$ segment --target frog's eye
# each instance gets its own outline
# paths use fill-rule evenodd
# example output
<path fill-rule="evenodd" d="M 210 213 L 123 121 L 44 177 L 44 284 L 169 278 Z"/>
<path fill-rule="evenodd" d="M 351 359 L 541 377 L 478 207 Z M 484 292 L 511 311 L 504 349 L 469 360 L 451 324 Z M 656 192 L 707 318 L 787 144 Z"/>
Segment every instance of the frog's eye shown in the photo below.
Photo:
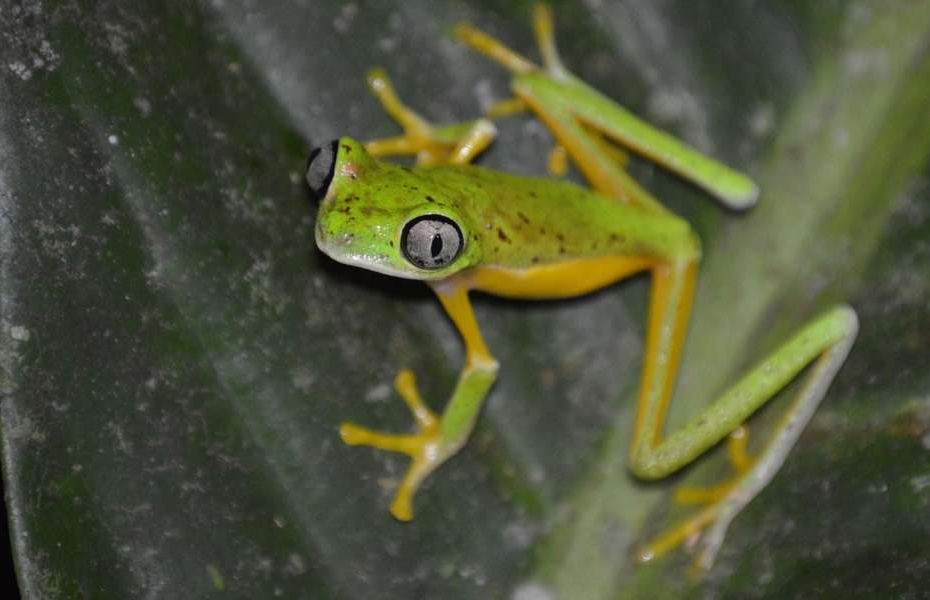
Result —
<path fill-rule="evenodd" d="M 453 220 L 441 215 L 425 215 L 416 218 L 407 223 L 403 230 L 401 238 L 401 245 L 405 258 L 414 265 L 423 269 L 437 269 L 448 265 L 457 258 L 463 248 L 464 243 L 463 236 L 459 227 Z"/>
<path fill-rule="evenodd" d="M 329 144 L 313 149 L 310 154 L 307 165 L 306 176 L 307 183 L 318 199 L 322 199 L 326 193 L 334 174 L 338 144 L 338 140 L 334 140 Z"/>

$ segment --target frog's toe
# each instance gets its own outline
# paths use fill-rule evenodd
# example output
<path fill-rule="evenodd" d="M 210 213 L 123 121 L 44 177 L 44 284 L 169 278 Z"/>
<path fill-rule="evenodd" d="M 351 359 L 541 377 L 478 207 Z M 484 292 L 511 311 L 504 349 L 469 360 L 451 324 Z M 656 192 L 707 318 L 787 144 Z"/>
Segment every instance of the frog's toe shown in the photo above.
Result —
<path fill-rule="evenodd" d="M 712 504 L 722 501 L 743 478 L 755 463 L 755 459 L 748 454 L 747 449 L 749 434 L 748 426 L 744 424 L 736 429 L 729 435 L 727 443 L 727 454 L 728 460 L 735 473 L 731 478 L 717 485 L 703 487 L 693 486 L 682 486 L 675 491 L 674 500 L 680 504 Z"/>
<path fill-rule="evenodd" d="M 434 450 L 429 449 L 431 442 L 425 440 L 423 447 L 418 455 L 413 456 L 413 460 L 403 480 L 398 488 L 389 510 L 393 517 L 401 521 L 410 521 L 413 517 L 413 498 L 424 479 L 445 459 Z"/>
<path fill-rule="evenodd" d="M 675 490 L 673 498 L 677 504 L 686 505 L 705 505 L 719 502 L 732 488 L 738 480 L 737 478 L 732 478 L 719 484 L 711 486 L 681 486 Z"/>
<path fill-rule="evenodd" d="M 665 554 L 679 546 L 697 542 L 700 537 L 700 546 L 692 567 L 692 574 L 699 575 L 706 571 L 712 563 L 722 537 L 731 517 L 729 507 L 734 501 L 741 498 L 740 489 L 756 462 L 747 452 L 748 428 L 744 425 L 732 432 L 728 438 L 727 451 L 728 459 L 735 472 L 734 476 L 719 484 L 705 487 L 682 486 L 675 490 L 674 501 L 679 504 L 704 505 L 702 509 L 684 521 L 639 547 L 636 552 L 638 562 L 648 562 Z"/>
<path fill-rule="evenodd" d="M 379 437 L 383 437 L 381 433 L 362 427 L 350 422 L 344 422 L 340 424 L 339 431 L 340 436 L 344 443 L 348 445 L 373 445 Z"/>
<path fill-rule="evenodd" d="M 389 451 L 407 454 L 412 456 L 418 453 L 418 448 L 423 444 L 420 440 L 421 435 L 399 435 L 380 432 L 365 428 L 349 422 L 343 422 L 339 429 L 340 436 L 344 443 L 352 446 L 363 445 Z"/>
<path fill-rule="evenodd" d="M 402 453 L 410 456 L 412 460 L 403 480 L 399 485 L 390 509 L 391 514 L 400 521 L 410 521 L 413 516 L 413 498 L 424 479 L 450 456 L 455 450 L 455 446 L 445 442 L 440 425 L 440 419 L 424 403 L 418 391 L 414 374 L 410 369 L 402 369 L 397 375 L 394 382 L 396 390 L 412 413 L 417 427 L 416 433 L 404 434 L 394 434 L 376 431 L 350 422 L 343 422 L 339 428 L 340 437 L 346 444 L 354 446 L 362 445 L 388 451 Z"/>
<path fill-rule="evenodd" d="M 393 517 L 400 521 L 406 522 L 412 520 L 413 516 L 412 501 L 412 496 L 408 494 L 402 497 L 398 492 L 390 507 L 389 511 Z"/>
<path fill-rule="evenodd" d="M 350 423 L 343 423 L 340 427 L 340 436 L 345 443 L 351 445 L 364 445 L 383 450 L 407 454 L 412 460 L 403 480 L 398 488 L 390 508 L 391 514 L 400 521 L 409 521 L 413 518 L 412 501 L 419 487 L 425 478 L 449 457 L 454 450 L 443 442 L 442 434 L 438 427 L 415 434 L 399 435 L 378 432 Z"/>
<path fill-rule="evenodd" d="M 648 543 L 640 545 L 635 551 L 635 559 L 641 563 L 647 563 L 666 554 L 681 545 L 697 537 L 716 518 L 718 503 L 714 503 L 695 514 L 685 521 L 649 541 Z"/>
<path fill-rule="evenodd" d="M 389 116 L 399 124 L 403 130 L 403 135 L 367 141 L 365 145 L 366 151 L 373 156 L 380 157 L 402 155 L 416 155 L 418 165 L 435 165 L 460 160 L 463 145 L 472 141 L 476 136 L 484 142 L 483 146 L 465 157 L 469 160 L 479 153 L 493 138 L 493 132 L 486 134 L 487 126 L 479 120 L 445 125 L 434 125 L 404 103 L 397 94 L 387 74 L 383 69 L 376 68 L 370 70 L 367 76 L 368 86 Z"/>

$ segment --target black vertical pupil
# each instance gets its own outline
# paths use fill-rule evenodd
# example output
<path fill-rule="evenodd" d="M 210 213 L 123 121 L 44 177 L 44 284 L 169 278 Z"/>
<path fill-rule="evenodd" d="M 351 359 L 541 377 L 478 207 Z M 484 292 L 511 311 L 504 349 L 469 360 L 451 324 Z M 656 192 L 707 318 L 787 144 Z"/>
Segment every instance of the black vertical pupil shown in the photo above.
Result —
<path fill-rule="evenodd" d="M 434 259 L 439 256 L 442 251 L 443 247 L 443 243 L 441 235 L 437 233 L 435 233 L 432 238 L 430 250 L 431 254 Z"/>

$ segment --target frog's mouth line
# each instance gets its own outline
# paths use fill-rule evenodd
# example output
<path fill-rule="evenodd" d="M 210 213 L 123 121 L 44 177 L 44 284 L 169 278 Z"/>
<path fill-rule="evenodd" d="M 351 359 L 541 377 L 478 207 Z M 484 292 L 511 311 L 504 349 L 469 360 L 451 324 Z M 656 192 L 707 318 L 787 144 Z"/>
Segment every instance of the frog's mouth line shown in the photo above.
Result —
<path fill-rule="evenodd" d="M 391 258 L 388 254 L 376 255 L 352 251 L 354 234 L 346 233 L 336 236 L 327 235 L 318 224 L 315 228 L 315 242 L 320 251 L 335 261 L 350 266 L 397 278 L 421 281 L 433 281 L 447 278 L 452 274 L 449 269 L 423 270 L 411 264 L 405 264 L 405 268 L 400 268 L 391 263 Z M 459 269 L 452 269 L 453 274 Z"/>
<path fill-rule="evenodd" d="M 375 272 L 394 277 L 419 280 L 424 278 L 413 272 L 399 269 L 390 264 L 388 255 L 373 257 L 372 255 L 352 252 L 351 247 L 353 238 L 352 234 L 344 234 L 336 238 L 326 235 L 318 226 L 315 236 L 317 246 L 319 250 L 332 259 L 342 264 Z"/>
<path fill-rule="evenodd" d="M 373 260 L 371 256 L 358 254 L 334 253 L 328 248 L 320 246 L 321 251 L 335 261 L 346 265 L 371 271 L 393 277 L 415 280 L 420 280 L 428 278 L 418 276 L 412 273 L 399 270 L 384 262 Z"/>

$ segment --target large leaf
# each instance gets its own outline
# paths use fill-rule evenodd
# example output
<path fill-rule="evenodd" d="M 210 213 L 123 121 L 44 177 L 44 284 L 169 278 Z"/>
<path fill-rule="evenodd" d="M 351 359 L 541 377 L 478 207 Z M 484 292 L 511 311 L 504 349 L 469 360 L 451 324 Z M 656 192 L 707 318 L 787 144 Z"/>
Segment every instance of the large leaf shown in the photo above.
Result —
<path fill-rule="evenodd" d="M 671 505 L 669 492 L 682 481 L 715 481 L 727 474 L 719 454 L 666 483 L 642 485 L 623 466 L 638 378 L 647 281 L 635 280 L 577 301 L 552 303 L 477 302 L 478 319 L 503 368 L 471 444 L 424 486 L 413 523 L 398 524 L 385 511 L 405 458 L 341 445 L 335 429 L 344 418 L 395 431 L 409 428 L 409 416 L 388 385 L 399 367 L 414 367 L 430 404 L 441 407 L 462 363 L 461 342 L 423 286 L 344 269 L 316 253 L 311 238 L 314 208 L 301 176 L 307 148 L 344 133 L 368 139 L 397 131 L 364 88 L 363 71 L 377 63 L 388 69 L 403 96 L 437 122 L 469 119 L 507 92 L 505 73 L 453 43 L 448 28 L 465 18 L 533 55 L 526 3 L 318 2 L 22 3 L 0 8 L 0 430 L 12 547 L 21 589 L 27 598 L 232 597 L 404 598 L 433 597 L 597 598 L 708 595 L 905 595 L 925 588 L 930 541 L 930 371 L 930 244 L 930 118 L 930 3 L 919 1 L 688 3 L 638 1 L 555 5 L 564 60 L 584 79 L 705 151 L 753 173 L 763 186 L 761 204 L 748 215 L 727 214 L 691 187 L 645 163 L 634 163 L 635 175 L 701 232 L 706 258 L 672 424 L 682 422 L 745 367 L 823 307 L 849 300 L 861 314 L 861 337 L 814 421 L 771 486 L 735 520 L 715 569 L 701 582 L 687 578 L 687 556 L 679 552 L 643 569 L 628 559 L 631 546 L 688 513 Z M 508 120 L 484 164 L 514 172 L 543 174 L 547 133 L 529 117 Z M 782 402 L 753 422 L 754 442 L 761 442 Z"/>

